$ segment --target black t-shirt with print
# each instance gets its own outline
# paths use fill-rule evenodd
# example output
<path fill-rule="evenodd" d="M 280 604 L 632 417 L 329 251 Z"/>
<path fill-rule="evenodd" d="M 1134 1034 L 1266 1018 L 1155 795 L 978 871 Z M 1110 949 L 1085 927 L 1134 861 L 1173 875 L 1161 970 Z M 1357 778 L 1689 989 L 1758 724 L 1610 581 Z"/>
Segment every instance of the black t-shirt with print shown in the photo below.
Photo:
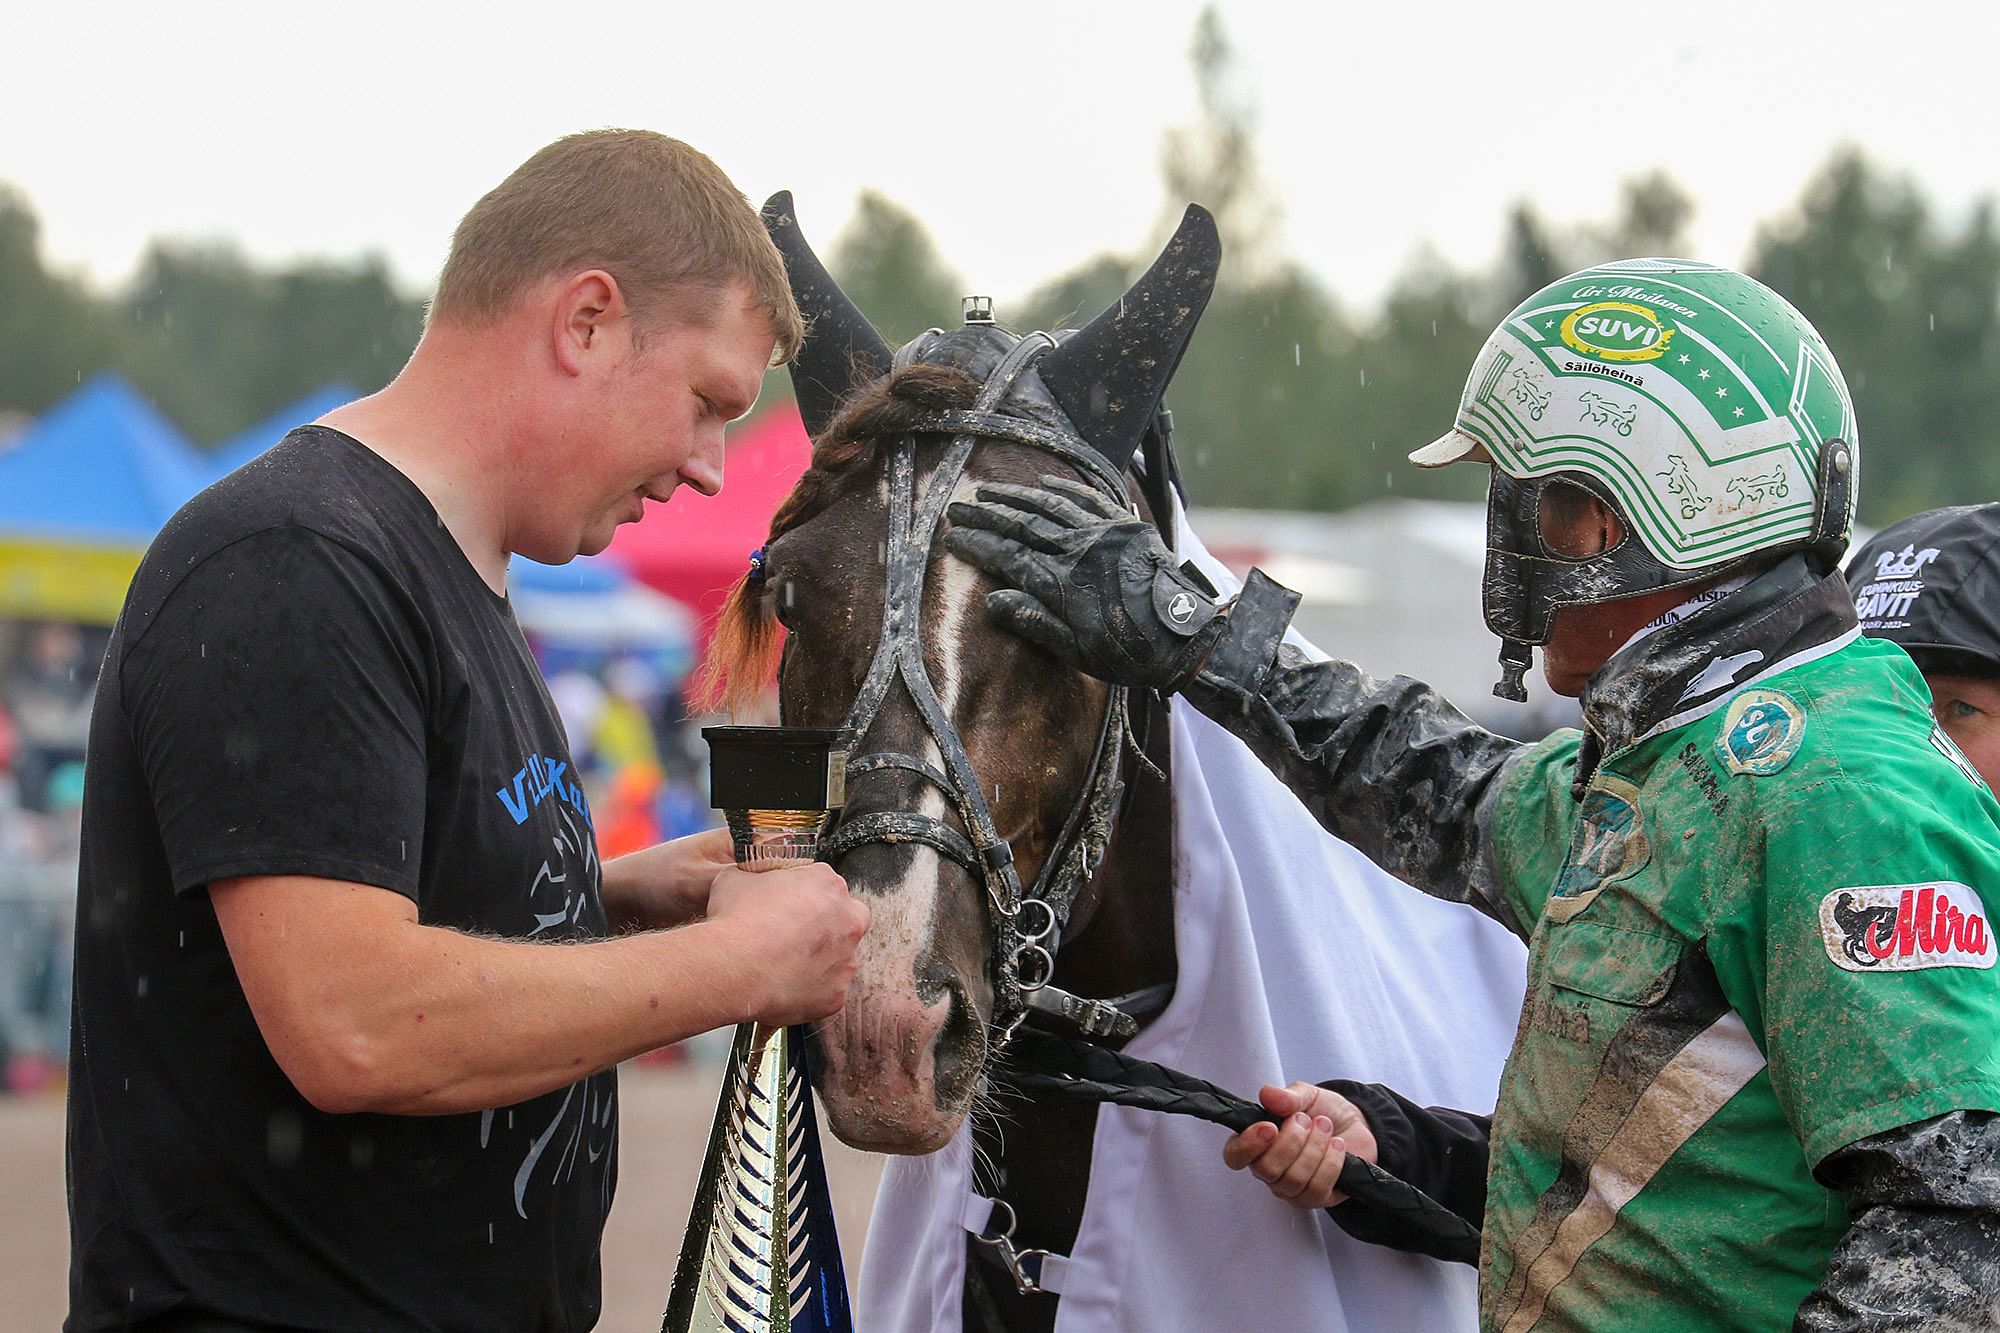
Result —
<path fill-rule="evenodd" d="M 457 1116 L 325 1115 L 299 1096 L 262 1041 L 231 964 L 204 886 L 234 875 L 309 875 L 373 885 L 412 898 L 424 923 L 519 939 L 561 940 L 606 934 L 593 829 L 556 713 L 507 603 L 481 581 L 419 490 L 378 456 L 336 431 L 308 426 L 189 503 L 156 539 L 135 578 L 101 673 L 90 742 L 80 882 L 69 1125 L 72 1240 L 71 1330 L 155 1327 L 412 1330 L 582 1330 L 600 1310 L 599 1242 L 615 1179 L 616 1079 L 612 1070 L 519 1105 Z"/>

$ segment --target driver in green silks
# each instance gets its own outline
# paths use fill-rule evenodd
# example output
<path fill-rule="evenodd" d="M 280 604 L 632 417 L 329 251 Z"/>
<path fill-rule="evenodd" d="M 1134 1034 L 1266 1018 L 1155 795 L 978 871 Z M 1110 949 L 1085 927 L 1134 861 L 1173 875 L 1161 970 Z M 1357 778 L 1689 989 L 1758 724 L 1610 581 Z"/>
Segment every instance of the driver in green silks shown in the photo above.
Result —
<path fill-rule="evenodd" d="M 1784 299 L 1740 273 L 1687 261 L 1645 258 L 1580 271 L 1529 297 L 1494 330 L 1470 373 L 1452 430 L 1411 457 L 1423 467 L 1466 461 L 1490 466 L 1484 618 L 1503 643 L 1501 693 L 1516 695 L 1535 646 L 1552 689 L 1581 699 L 1584 725 L 1527 746 L 1481 730 L 1423 683 L 1310 658 L 1281 641 L 1296 598 L 1257 571 L 1227 604 L 1161 546 L 1150 527 L 1072 488 L 991 486 L 953 509 L 952 549 L 993 577 L 992 618 L 1098 675 L 1180 694 L 1247 742 L 1330 830 L 1415 887 L 1487 912 L 1529 942 L 1529 991 L 1490 1127 L 1490 1151 L 1450 1154 L 1460 1177 L 1484 1170 L 1481 1320 L 1488 1330 L 1884 1329 L 1994 1327 L 2000 1291 L 2000 980 L 1988 896 L 2000 901 L 2000 804 L 1934 719 L 1923 677 L 1895 644 L 1862 637 L 1840 568 L 1861 461 L 1853 404 L 1831 351 Z M 1305 1114 L 1236 1136 L 1227 1152 L 1296 1202 L 1328 1203 L 1335 1137 L 1413 1180 L 1436 1176 L 1435 1145 L 1478 1139 L 1484 1124 L 1380 1095 L 1348 1100 L 1297 1084 L 1265 1090 L 1266 1106 Z"/>

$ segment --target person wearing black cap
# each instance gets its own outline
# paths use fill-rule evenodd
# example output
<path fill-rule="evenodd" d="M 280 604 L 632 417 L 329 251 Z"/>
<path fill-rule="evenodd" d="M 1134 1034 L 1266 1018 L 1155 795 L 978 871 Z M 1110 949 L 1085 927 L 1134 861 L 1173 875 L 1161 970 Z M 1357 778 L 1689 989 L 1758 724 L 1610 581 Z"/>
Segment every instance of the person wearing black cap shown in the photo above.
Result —
<path fill-rule="evenodd" d="M 1937 509 L 1911 516 L 1883 530 L 1854 554 L 1846 569 L 1863 634 L 1896 642 L 1912 657 L 1930 688 L 1939 729 L 1992 788 L 2000 789 L 2000 502 Z"/>

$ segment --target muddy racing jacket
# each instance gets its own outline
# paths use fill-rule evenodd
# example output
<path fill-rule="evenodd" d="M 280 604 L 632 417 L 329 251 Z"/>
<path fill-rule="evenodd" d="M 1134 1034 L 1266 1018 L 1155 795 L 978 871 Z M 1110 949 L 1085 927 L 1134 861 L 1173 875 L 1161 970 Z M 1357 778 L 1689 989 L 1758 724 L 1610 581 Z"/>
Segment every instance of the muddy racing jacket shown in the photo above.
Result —
<path fill-rule="evenodd" d="M 1482 1325 L 1491 1330 L 1594 1329 L 1993 1327 L 2000 1279 L 2000 987 L 1990 903 L 2000 900 L 2000 805 L 1932 721 L 1927 687 L 1899 647 L 1858 637 L 1847 587 L 1791 558 L 1724 599 L 1621 650 L 1587 684 L 1584 725 L 1527 747 L 1480 730 L 1421 682 L 1371 679 L 1347 663 L 1218 651 L 1186 696 L 1246 740 L 1332 831 L 1417 888 L 1484 909 L 1529 942 L 1529 990 L 1493 1117 L 1481 1264 Z"/>

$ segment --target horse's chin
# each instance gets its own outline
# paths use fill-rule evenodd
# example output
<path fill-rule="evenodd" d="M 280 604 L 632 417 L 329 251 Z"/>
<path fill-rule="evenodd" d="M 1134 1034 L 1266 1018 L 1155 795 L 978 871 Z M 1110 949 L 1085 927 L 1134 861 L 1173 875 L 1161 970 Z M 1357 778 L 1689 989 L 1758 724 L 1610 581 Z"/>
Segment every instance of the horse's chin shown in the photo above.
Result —
<path fill-rule="evenodd" d="M 938 1151 L 949 1143 L 964 1120 L 965 1112 L 918 1117 L 901 1114 L 885 1117 L 868 1107 L 825 1099 L 829 1129 L 842 1143 L 862 1151 L 891 1155 L 920 1156 Z"/>
<path fill-rule="evenodd" d="M 983 1064 L 983 1034 L 971 1037 L 982 1049 L 969 1051 L 965 1026 L 946 1022 L 949 1004 L 922 1007 L 913 998 L 890 1006 L 855 998 L 838 1014 L 819 1025 L 816 1079 L 829 1128 L 841 1142 L 864 1151 L 900 1155 L 923 1155 L 942 1149 L 954 1136 L 971 1108 L 978 1080 L 965 1074 Z"/>

